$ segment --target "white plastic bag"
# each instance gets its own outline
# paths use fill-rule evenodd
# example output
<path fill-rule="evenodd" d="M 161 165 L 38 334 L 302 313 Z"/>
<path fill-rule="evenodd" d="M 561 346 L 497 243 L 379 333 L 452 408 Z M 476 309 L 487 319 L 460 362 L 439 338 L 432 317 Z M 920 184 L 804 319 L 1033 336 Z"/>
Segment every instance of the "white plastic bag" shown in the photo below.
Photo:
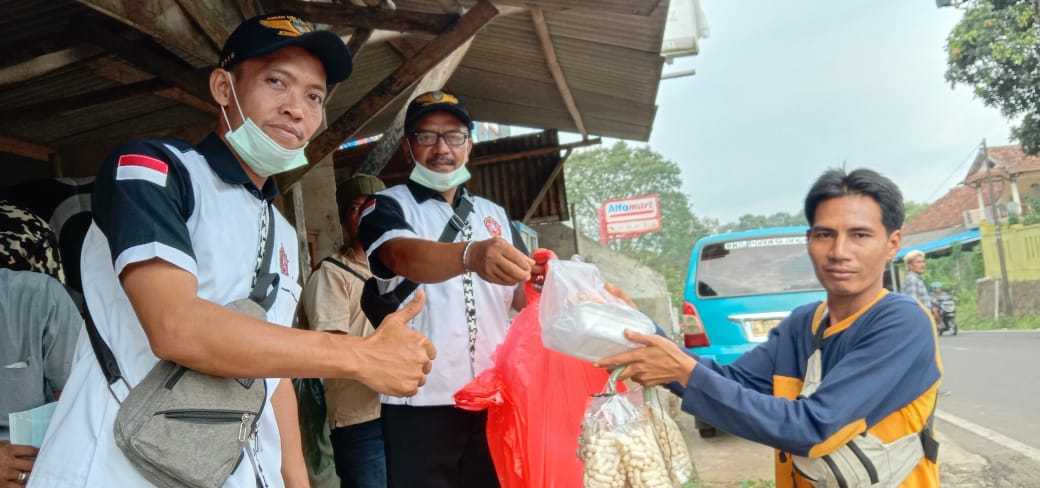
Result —
<path fill-rule="evenodd" d="M 629 329 L 646 334 L 655 334 L 656 327 L 650 318 L 606 291 L 604 282 L 597 268 L 592 264 L 575 261 L 551 260 L 547 263 L 546 279 L 540 301 L 540 318 L 544 345 L 553 350 L 589 361 L 594 361 L 639 347 L 624 337 L 624 330 Z"/>

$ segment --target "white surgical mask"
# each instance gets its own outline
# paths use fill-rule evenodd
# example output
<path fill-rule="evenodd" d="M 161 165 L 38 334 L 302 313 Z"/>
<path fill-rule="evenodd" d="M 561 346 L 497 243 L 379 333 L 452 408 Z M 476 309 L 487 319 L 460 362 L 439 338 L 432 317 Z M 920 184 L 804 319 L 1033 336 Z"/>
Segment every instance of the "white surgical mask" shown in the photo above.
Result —
<path fill-rule="evenodd" d="M 450 172 L 438 172 L 428 169 L 417 161 L 411 148 L 411 144 L 409 141 L 408 145 L 410 154 L 414 167 L 409 177 L 411 181 L 440 192 L 444 192 L 454 188 L 464 183 L 470 179 L 471 175 L 465 164 Z"/>
<path fill-rule="evenodd" d="M 225 134 L 225 139 L 238 156 L 259 176 L 265 178 L 272 175 L 292 170 L 308 164 L 304 150 L 307 144 L 297 149 L 287 149 L 273 140 L 250 119 L 244 116 L 235 92 L 234 84 L 229 74 L 228 80 L 235 102 L 243 122 L 238 128 L 232 130 L 225 109 L 221 105 L 221 110 L 230 130 Z"/>

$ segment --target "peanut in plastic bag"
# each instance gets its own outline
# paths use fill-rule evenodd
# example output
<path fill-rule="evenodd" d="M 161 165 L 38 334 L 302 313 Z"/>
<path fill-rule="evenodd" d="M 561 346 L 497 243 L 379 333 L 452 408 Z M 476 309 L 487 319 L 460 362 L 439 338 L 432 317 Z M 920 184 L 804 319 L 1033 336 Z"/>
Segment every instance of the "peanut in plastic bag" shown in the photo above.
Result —
<path fill-rule="evenodd" d="M 588 361 L 594 361 L 639 347 L 624 337 L 624 330 L 629 329 L 646 334 L 653 334 L 656 328 L 652 320 L 620 299 L 607 292 L 598 268 L 591 264 L 575 261 L 551 260 L 547 263 L 546 278 L 541 299 L 540 319 L 544 346 L 553 350 Z"/>
<path fill-rule="evenodd" d="M 664 412 L 656 398 L 645 391 L 637 389 L 625 394 L 616 394 L 610 387 L 614 381 L 608 381 L 608 393 L 590 398 L 579 439 L 579 457 L 584 463 L 584 488 L 674 488 L 687 486 L 693 480 L 693 470 L 683 436 L 674 421 Z"/>

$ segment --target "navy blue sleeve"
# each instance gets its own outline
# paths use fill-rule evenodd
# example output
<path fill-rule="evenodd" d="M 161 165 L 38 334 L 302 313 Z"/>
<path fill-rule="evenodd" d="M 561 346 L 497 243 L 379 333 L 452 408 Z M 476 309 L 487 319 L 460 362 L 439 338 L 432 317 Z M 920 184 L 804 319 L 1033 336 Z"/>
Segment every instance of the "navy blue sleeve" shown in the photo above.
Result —
<path fill-rule="evenodd" d="M 895 301 L 881 310 L 858 338 L 854 348 L 827 371 L 818 390 L 809 397 L 792 400 L 773 396 L 743 384 L 746 379 L 734 374 L 734 368 L 696 367 L 682 396 L 682 409 L 730 433 L 798 455 L 820 456 L 841 445 L 831 438 L 862 432 L 891 413 L 914 401 L 935 384 L 940 375 L 936 361 L 935 343 L 930 321 L 922 310 L 908 301 Z M 761 354 L 747 358 L 746 363 L 766 360 Z"/>
<path fill-rule="evenodd" d="M 195 203 L 189 173 L 180 162 L 166 154 L 151 143 L 133 142 L 116 149 L 104 162 L 95 181 L 93 200 L 94 221 L 107 239 L 117 275 L 129 264 L 159 258 L 195 274 L 197 273 L 194 253 L 186 223 L 193 211 Z"/>
<path fill-rule="evenodd" d="M 388 196 L 376 194 L 368 200 L 362 208 L 358 232 L 358 237 L 368 257 L 371 271 L 375 277 L 386 279 L 390 279 L 397 275 L 380 260 L 378 253 L 379 248 L 386 242 L 392 239 L 402 237 L 418 238 L 411 225 L 407 222 L 402 207 L 395 199 Z"/>

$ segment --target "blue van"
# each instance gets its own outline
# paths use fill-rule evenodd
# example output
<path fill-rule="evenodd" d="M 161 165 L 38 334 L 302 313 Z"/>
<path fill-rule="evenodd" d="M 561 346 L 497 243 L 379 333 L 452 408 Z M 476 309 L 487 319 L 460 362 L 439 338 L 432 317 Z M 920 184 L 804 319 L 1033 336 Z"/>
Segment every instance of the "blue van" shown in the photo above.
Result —
<path fill-rule="evenodd" d="M 721 364 L 728 364 L 766 340 L 769 332 L 797 306 L 825 299 L 825 292 L 816 277 L 806 247 L 806 227 L 774 227 L 713 235 L 699 239 L 693 247 L 684 292 L 684 300 L 681 321 L 685 334 L 684 341 L 688 349 L 699 356 L 711 358 Z"/>

